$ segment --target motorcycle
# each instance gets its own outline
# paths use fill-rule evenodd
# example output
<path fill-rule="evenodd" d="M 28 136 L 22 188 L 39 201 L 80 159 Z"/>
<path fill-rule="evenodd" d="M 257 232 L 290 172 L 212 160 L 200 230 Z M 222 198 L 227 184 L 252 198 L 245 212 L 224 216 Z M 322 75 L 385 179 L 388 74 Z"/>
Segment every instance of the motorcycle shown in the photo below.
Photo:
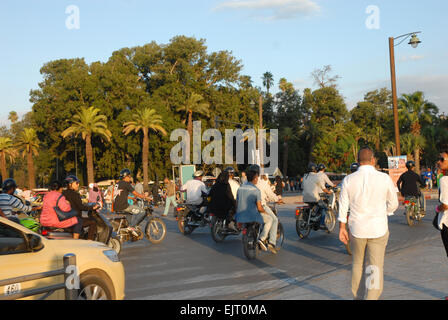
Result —
<path fill-rule="evenodd" d="M 338 205 L 336 199 L 340 188 L 336 187 L 331 189 L 334 191 L 330 194 L 325 194 L 327 193 L 320 194 L 320 201 L 313 207 L 305 204 L 297 207 L 296 212 L 296 232 L 301 239 L 304 239 L 308 237 L 312 229 L 315 231 L 324 230 L 328 233 L 332 233 L 336 226 L 336 213 Z M 322 223 L 326 226 L 323 228 L 321 227 Z"/>
<path fill-rule="evenodd" d="M 101 242 L 114 249 L 119 254 L 121 250 L 121 245 L 112 229 L 112 227 L 110 223 L 103 213 L 101 213 L 97 210 L 90 209 L 87 214 L 89 218 L 91 218 L 95 221 L 97 228 L 97 232 L 95 236 L 95 241 Z M 41 226 L 40 221 L 40 210 L 34 210 L 28 214 L 26 218 L 20 220 L 21 224 L 31 230 L 49 239 L 73 239 L 73 233 L 61 228 Z M 87 240 L 88 233 L 84 228 L 79 238 Z M 92 207 L 97 204 L 92 204 L 88 205 Z"/>
<path fill-rule="evenodd" d="M 217 243 L 224 241 L 227 236 L 237 236 L 241 233 L 241 229 L 237 225 L 234 219 L 229 220 L 227 217 L 218 217 L 213 214 L 210 214 L 211 224 L 210 222 L 211 233 L 212 239 Z"/>
<path fill-rule="evenodd" d="M 176 219 L 178 222 L 178 227 L 181 233 L 185 235 L 191 234 L 196 228 L 201 227 L 209 226 L 211 222 L 210 216 L 208 211 L 208 207 L 210 199 L 207 195 L 203 194 L 202 197 L 203 201 L 200 205 L 180 204 L 176 207 L 176 211 L 177 215 Z"/>
<path fill-rule="evenodd" d="M 425 216 L 425 208 L 420 208 L 420 203 L 418 198 L 416 197 L 406 197 L 403 203 L 405 207 L 405 212 L 406 218 L 408 225 L 412 227 L 416 223 L 420 222 Z"/>
<path fill-rule="evenodd" d="M 108 218 L 111 222 L 114 232 L 116 232 L 118 240 L 122 244 L 128 241 L 135 242 L 141 240 L 146 236 L 149 241 L 154 244 L 158 244 L 162 242 L 166 236 L 167 230 L 166 226 L 164 222 L 161 218 L 153 216 L 154 207 L 152 203 L 144 201 L 142 206 L 146 213 L 147 223 L 144 232 L 141 230 L 140 226 L 136 226 L 136 234 L 128 229 L 129 223 L 126 217 L 130 213 L 121 212 L 117 212 L 109 216 Z"/>
<path fill-rule="evenodd" d="M 256 259 L 261 249 L 258 242 L 259 241 L 259 237 L 262 231 L 263 225 L 255 222 L 244 224 L 242 231 L 243 237 L 242 236 L 243 250 L 244 254 L 248 260 L 252 260 Z M 280 221 L 278 223 L 276 245 L 275 249 L 278 251 L 281 249 L 284 241 L 284 230 L 283 226 Z M 275 203 L 271 209 L 277 217 L 278 215 Z"/>

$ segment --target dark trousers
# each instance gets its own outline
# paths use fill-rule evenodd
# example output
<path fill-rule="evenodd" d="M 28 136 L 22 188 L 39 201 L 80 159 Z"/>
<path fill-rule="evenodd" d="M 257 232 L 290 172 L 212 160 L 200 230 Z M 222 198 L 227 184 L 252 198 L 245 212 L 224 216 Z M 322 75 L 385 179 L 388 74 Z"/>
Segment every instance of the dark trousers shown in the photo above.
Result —
<path fill-rule="evenodd" d="M 83 218 L 77 217 L 78 221 L 78 223 L 73 226 L 73 233 L 80 234 L 82 233 L 82 229 L 88 227 L 88 240 L 95 240 L 95 237 L 97 233 L 97 228 L 95 220 L 94 220 L 90 218 Z"/>
<path fill-rule="evenodd" d="M 444 225 L 443 224 L 443 229 L 442 229 L 441 234 L 442 240 L 448 257 L 448 227 Z"/>

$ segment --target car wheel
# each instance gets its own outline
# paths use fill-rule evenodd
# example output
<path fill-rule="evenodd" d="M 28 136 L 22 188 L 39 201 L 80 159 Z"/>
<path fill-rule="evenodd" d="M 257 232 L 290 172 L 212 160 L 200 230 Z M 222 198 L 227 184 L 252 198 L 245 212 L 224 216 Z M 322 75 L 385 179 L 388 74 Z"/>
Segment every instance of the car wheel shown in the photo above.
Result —
<path fill-rule="evenodd" d="M 87 274 L 85 275 L 81 275 L 80 282 L 80 288 L 78 298 L 78 300 L 114 300 L 115 298 L 111 287 L 106 280 L 95 274 Z"/>

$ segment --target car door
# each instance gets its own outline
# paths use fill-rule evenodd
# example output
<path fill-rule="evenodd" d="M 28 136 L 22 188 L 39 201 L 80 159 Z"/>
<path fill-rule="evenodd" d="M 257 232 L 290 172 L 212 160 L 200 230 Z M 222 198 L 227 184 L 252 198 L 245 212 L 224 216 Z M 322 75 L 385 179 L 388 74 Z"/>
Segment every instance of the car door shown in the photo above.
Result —
<path fill-rule="evenodd" d="M 0 281 L 3 280 L 45 272 L 57 270 L 62 267 L 62 261 L 58 261 L 56 256 L 47 240 L 42 249 L 36 252 L 30 252 L 25 232 L 21 230 L 21 226 L 15 227 L 15 223 L 9 223 L 0 217 Z M 23 292 L 31 289 L 35 289 L 57 284 L 64 281 L 63 275 L 28 281 L 18 281 L 14 284 L 6 286 L 0 286 L 0 296 Z M 64 290 L 58 290 L 46 298 L 49 299 L 60 299 L 64 297 Z M 39 299 L 46 294 L 38 294 L 24 299 Z"/>

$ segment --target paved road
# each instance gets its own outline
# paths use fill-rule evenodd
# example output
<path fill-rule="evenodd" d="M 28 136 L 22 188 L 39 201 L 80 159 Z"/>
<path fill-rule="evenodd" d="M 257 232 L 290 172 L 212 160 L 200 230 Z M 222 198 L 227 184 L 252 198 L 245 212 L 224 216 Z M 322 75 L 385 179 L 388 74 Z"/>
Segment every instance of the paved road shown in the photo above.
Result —
<path fill-rule="evenodd" d="M 295 230 L 295 205 L 284 205 L 279 208 L 279 218 L 285 229 L 285 242 L 279 254 L 261 253 L 258 260 L 250 263 L 244 256 L 240 237 L 230 237 L 220 244 L 216 244 L 211 238 L 209 228 L 196 229 L 193 234 L 186 236 L 179 233 L 175 219 L 171 217 L 165 219 L 169 231 L 163 243 L 154 245 L 145 240 L 135 243 L 124 244 L 121 256 L 126 272 L 126 299 L 160 299 L 164 300 L 201 299 L 237 300 L 248 299 L 351 299 L 349 281 L 351 258 L 346 254 L 344 246 L 339 242 L 336 230 L 330 235 L 322 231 L 312 232 L 308 240 L 299 240 Z M 412 228 L 407 226 L 402 207 L 389 220 L 391 234 L 386 257 L 386 278 L 385 291 L 389 287 L 398 292 L 390 298 L 399 296 L 401 286 L 406 287 L 404 299 L 411 299 L 414 291 L 416 297 L 424 299 L 439 299 L 446 295 L 443 291 L 448 285 L 442 283 L 439 288 L 438 280 L 434 278 L 435 285 L 430 288 L 424 285 L 416 286 L 410 291 L 412 284 L 420 280 L 428 282 L 428 272 L 431 271 L 444 279 L 448 279 L 448 265 L 440 244 L 440 235 L 431 225 L 436 201 L 428 201 L 428 215 L 422 223 Z M 413 274 L 398 281 L 396 276 L 390 276 L 387 269 L 388 263 L 409 267 L 416 257 L 422 270 L 413 269 Z M 400 269 L 396 266 L 394 272 L 400 273 Z M 435 248 L 427 244 L 438 244 Z M 437 261 L 434 266 L 434 255 Z M 425 293 L 419 296 L 418 292 Z"/>

